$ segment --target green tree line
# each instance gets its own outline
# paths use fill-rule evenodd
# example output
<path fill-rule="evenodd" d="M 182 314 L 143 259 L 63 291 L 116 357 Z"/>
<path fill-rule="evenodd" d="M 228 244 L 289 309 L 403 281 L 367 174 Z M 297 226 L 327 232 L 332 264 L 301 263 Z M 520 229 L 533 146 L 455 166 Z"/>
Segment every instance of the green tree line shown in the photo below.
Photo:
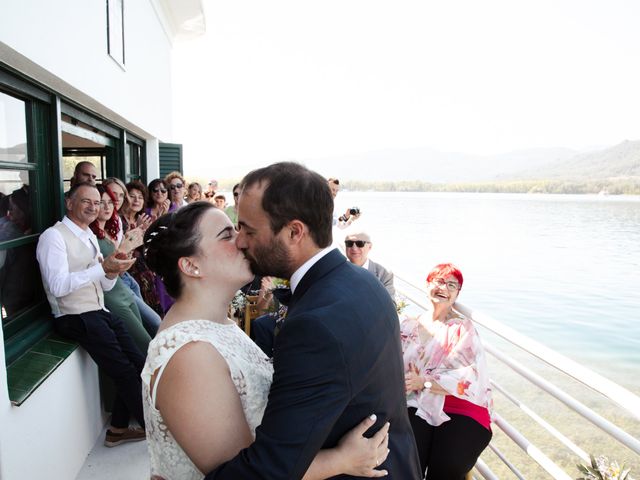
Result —
<path fill-rule="evenodd" d="M 460 192 L 483 193 L 540 193 L 563 194 L 596 194 L 604 191 L 613 195 L 621 194 L 634 195 L 640 195 L 640 178 L 589 180 L 581 181 L 559 180 L 522 180 L 495 182 L 431 183 L 417 180 L 399 181 L 359 181 L 349 180 L 342 183 L 345 189 L 357 191 L 404 192 Z"/>

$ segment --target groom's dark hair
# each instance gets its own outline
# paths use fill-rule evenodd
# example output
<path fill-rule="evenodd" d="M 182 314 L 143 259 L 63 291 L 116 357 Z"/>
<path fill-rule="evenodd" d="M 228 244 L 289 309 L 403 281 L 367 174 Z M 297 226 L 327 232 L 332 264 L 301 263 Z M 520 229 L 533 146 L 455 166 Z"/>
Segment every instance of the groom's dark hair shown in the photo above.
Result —
<path fill-rule="evenodd" d="M 300 220 L 309 227 L 310 234 L 317 246 L 323 248 L 329 246 L 332 241 L 332 233 L 333 199 L 326 180 L 317 173 L 295 162 L 280 162 L 252 171 L 243 178 L 240 187 L 244 189 L 264 182 L 267 184 L 262 199 L 262 208 L 269 215 L 272 231 L 276 234 L 288 223 L 293 220 Z"/>

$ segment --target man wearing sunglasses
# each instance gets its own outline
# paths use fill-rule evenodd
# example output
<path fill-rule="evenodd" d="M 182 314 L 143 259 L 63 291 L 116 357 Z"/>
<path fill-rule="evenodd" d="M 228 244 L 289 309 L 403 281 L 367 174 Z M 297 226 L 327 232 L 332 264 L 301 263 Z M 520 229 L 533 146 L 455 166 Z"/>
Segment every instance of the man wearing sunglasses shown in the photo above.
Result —
<path fill-rule="evenodd" d="M 393 280 L 393 273 L 389 271 L 381 265 L 369 259 L 368 255 L 372 247 L 371 237 L 365 232 L 359 232 L 348 235 L 345 239 L 345 247 L 346 255 L 350 262 L 366 269 L 372 273 L 383 285 L 387 290 L 395 303 L 395 290 Z"/>

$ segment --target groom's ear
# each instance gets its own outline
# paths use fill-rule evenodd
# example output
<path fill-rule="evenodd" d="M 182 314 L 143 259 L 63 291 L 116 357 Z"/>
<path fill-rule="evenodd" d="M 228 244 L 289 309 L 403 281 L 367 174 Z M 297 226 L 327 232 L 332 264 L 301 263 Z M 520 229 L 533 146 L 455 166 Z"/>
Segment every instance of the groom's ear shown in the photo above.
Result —
<path fill-rule="evenodd" d="M 283 228 L 287 228 L 289 238 L 291 243 L 299 243 L 305 236 L 308 231 L 307 227 L 302 221 L 298 220 L 292 220 Z"/>

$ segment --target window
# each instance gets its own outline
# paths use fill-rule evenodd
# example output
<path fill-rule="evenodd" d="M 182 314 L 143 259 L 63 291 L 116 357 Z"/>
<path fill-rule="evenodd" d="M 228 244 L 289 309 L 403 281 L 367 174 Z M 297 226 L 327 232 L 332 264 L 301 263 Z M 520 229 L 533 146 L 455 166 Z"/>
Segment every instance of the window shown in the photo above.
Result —
<path fill-rule="evenodd" d="M 19 406 L 75 348 L 75 344 L 60 345 L 64 340 L 51 335 L 53 328 L 51 309 L 44 293 L 35 253 L 40 233 L 62 218 L 64 211 L 63 193 L 77 163 L 88 160 L 97 167 L 99 177 L 116 176 L 124 180 L 136 178 L 146 181 L 145 141 L 116 125 L 58 97 L 54 92 L 48 91 L 19 76 L 0 67 L 0 315 L 10 401 Z M 50 349 L 67 352 L 63 355 L 47 354 L 50 361 L 44 368 L 41 360 Z M 63 151 L 63 159 L 57 158 L 58 147 Z"/>
<path fill-rule="evenodd" d="M 30 172 L 15 170 L 1 170 L 0 175 L 0 192 L 3 196 L 0 200 L 2 218 L 0 219 L 0 315 L 3 325 L 25 311 L 26 309 L 44 298 L 41 283 L 39 270 L 35 255 L 36 244 L 33 238 L 29 238 L 33 231 L 33 200 L 30 185 Z"/>
<path fill-rule="evenodd" d="M 104 149 L 90 150 L 92 149 L 82 149 L 66 148 L 63 148 L 63 166 L 64 188 L 65 193 L 70 189 L 70 181 L 74 173 L 76 165 L 81 162 L 90 162 L 95 166 L 98 173 L 98 178 L 96 178 L 96 183 L 101 183 L 105 177 L 104 173 L 105 169 L 105 156 Z"/>
<path fill-rule="evenodd" d="M 125 63 L 124 25 L 124 0 L 107 0 L 107 25 L 108 53 L 118 64 L 124 67 Z"/>
<path fill-rule="evenodd" d="M 0 161 L 5 162 L 9 162 L 24 163 L 28 161 L 27 148 L 27 136 L 26 123 L 25 102 L 0 92 Z"/>
<path fill-rule="evenodd" d="M 51 98 L 44 92 L 37 92 L 30 86 L 21 89 L 25 84 L 19 80 L 6 76 L 0 76 L 0 316 L 5 344 L 6 364 L 10 365 L 31 345 L 52 329 L 45 315 L 47 303 L 43 290 L 35 252 L 39 233 L 51 223 L 61 203 L 52 200 L 54 177 L 50 162 L 50 105 L 45 101 Z"/>
<path fill-rule="evenodd" d="M 144 145 L 143 141 L 131 135 L 127 135 L 127 142 L 126 153 L 125 157 L 126 161 L 127 181 L 131 181 L 136 179 L 144 181 L 145 176 L 146 178 L 146 166 L 143 161 L 144 157 Z"/>
<path fill-rule="evenodd" d="M 56 96 L 0 68 L 0 318 L 4 336 L 6 362 L 8 366 L 51 330 L 51 314 L 49 304 L 44 294 L 35 252 L 39 234 L 59 220 L 64 213 L 63 191 L 67 189 L 76 164 L 82 161 L 89 161 L 95 165 L 99 175 L 97 182 L 108 176 L 116 176 L 126 181 L 135 177 L 145 181 L 145 144 L 143 140 L 111 123 L 64 101 L 59 101 L 60 109 L 58 117 L 51 114 Z M 59 145 L 64 155 L 61 161 L 54 153 Z M 54 144 L 59 137 L 61 145 Z"/>

